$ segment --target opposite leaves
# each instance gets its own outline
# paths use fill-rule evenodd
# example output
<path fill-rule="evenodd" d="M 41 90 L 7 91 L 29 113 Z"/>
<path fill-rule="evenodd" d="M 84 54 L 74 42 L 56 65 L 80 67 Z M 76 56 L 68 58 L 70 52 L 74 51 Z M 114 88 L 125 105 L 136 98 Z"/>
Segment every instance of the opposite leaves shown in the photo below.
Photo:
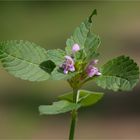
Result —
<path fill-rule="evenodd" d="M 77 104 L 75 103 L 73 103 L 73 93 L 70 93 L 62 95 L 58 97 L 61 100 L 56 102 L 55 102 L 51 105 L 43 105 L 39 106 L 39 111 L 41 115 L 53 115 L 65 113 L 73 110 L 76 109 L 76 110 L 80 108 L 80 107 L 84 107 L 89 106 L 95 104 L 102 98 L 104 94 L 100 92 L 93 92 L 85 90 L 79 90 L 78 93 L 78 97 L 77 101 L 78 100 Z"/>
<path fill-rule="evenodd" d="M 95 82 L 96 82 L 98 86 L 116 91 L 120 90 L 124 91 L 128 91 L 133 89 L 133 88 L 137 83 L 139 79 L 139 68 L 135 62 L 131 59 L 129 57 L 123 56 L 121 56 L 109 61 L 104 65 L 102 66 L 100 72 L 101 70 L 102 75 L 96 78 L 95 77 Z"/>
<path fill-rule="evenodd" d="M 94 92 L 86 90 L 78 90 L 77 97 L 78 97 L 77 102 L 81 107 L 89 106 L 95 104 L 103 97 L 104 93 L 100 92 Z M 73 92 L 72 92 L 65 94 L 58 97 L 60 100 L 66 100 L 72 102 L 73 102 Z"/>

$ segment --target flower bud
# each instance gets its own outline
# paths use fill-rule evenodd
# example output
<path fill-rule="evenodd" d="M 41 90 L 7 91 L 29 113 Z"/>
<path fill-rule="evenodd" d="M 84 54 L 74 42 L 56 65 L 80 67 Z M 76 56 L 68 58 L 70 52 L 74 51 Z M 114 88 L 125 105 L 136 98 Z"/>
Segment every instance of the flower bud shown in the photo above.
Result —
<path fill-rule="evenodd" d="M 80 46 L 78 44 L 74 44 L 72 48 L 72 52 L 74 53 L 80 50 Z"/>
<path fill-rule="evenodd" d="M 89 65 L 93 65 L 97 64 L 99 60 L 97 59 L 93 60 L 92 60 Z"/>

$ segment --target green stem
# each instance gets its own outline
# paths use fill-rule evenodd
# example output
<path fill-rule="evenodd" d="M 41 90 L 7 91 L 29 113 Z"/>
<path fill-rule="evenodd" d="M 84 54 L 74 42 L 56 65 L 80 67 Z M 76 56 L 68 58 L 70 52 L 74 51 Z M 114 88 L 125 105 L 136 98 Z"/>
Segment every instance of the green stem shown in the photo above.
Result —
<path fill-rule="evenodd" d="M 72 110 L 72 113 L 71 124 L 69 136 L 69 140 L 74 140 L 75 128 L 77 119 L 77 115 L 78 113 L 76 109 Z M 77 104 L 78 100 L 78 93 L 77 95 L 78 89 L 73 89 L 73 102 Z"/>

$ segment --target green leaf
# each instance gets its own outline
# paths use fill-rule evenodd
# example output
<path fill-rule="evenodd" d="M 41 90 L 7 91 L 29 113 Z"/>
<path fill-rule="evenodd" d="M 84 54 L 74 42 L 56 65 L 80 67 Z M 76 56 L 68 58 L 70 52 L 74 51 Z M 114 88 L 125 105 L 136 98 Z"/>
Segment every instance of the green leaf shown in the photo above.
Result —
<path fill-rule="evenodd" d="M 55 63 L 50 60 L 46 60 L 48 61 L 45 61 L 40 64 L 40 68 L 41 68 L 48 73 L 51 74 L 51 73 L 54 69 L 56 66 L 57 65 L 53 64 Z"/>
<path fill-rule="evenodd" d="M 89 32 L 89 30 L 86 26 L 84 22 L 82 22 L 79 27 L 76 28 L 72 36 L 68 39 L 67 38 L 66 44 L 66 48 L 65 49 L 68 55 L 71 55 L 72 53 L 72 46 L 77 43 L 80 47 L 80 49 L 83 49 L 84 48 L 84 44 L 86 40 L 88 32 Z"/>
<path fill-rule="evenodd" d="M 71 110 L 79 108 L 79 105 L 77 105 L 73 103 L 66 101 L 62 100 L 62 101 L 55 102 L 51 105 L 43 105 L 39 106 L 39 111 L 41 115 L 50 115 L 59 114 L 71 111 Z"/>
<path fill-rule="evenodd" d="M 70 74 L 64 74 L 62 70 L 58 67 L 56 67 L 51 74 L 51 79 L 54 80 L 64 80 L 68 79 L 69 75 Z"/>
<path fill-rule="evenodd" d="M 91 23 L 92 23 L 92 17 L 93 15 L 97 15 L 97 10 L 95 8 L 89 17 L 88 22 Z"/>
<path fill-rule="evenodd" d="M 79 104 L 83 107 L 88 106 L 95 104 L 103 97 L 103 93 L 99 92 L 94 92 L 86 90 L 78 90 L 78 99 L 77 100 Z M 66 94 L 65 94 L 58 97 L 60 100 L 66 100 L 72 102 L 73 100 L 73 93 L 71 92 Z"/>
<path fill-rule="evenodd" d="M 64 94 L 59 96 L 58 99 L 62 100 L 66 100 L 70 102 L 73 102 L 73 92 L 68 92 L 70 93 L 66 93 Z"/>
<path fill-rule="evenodd" d="M 28 41 L 21 41 L 23 40 L 18 41 L 14 40 L 15 41 L 9 41 L 1 42 L 0 45 L 0 60 L 4 68 L 11 74 L 22 79 L 32 81 L 41 81 L 49 79 L 50 75 L 40 68 L 40 63 L 46 60 L 47 60 L 47 54 L 46 50 L 42 48 L 35 44 Z"/>
<path fill-rule="evenodd" d="M 74 54 L 74 58 L 76 62 L 79 61 L 83 60 L 86 56 L 86 55 L 84 51 L 85 50 L 80 50 Z"/>
<path fill-rule="evenodd" d="M 101 43 L 100 37 L 99 36 L 94 34 L 90 32 L 89 33 L 87 36 L 87 38 L 85 42 L 85 51 L 87 55 L 86 59 L 87 61 L 92 59 L 98 56 L 100 54 L 97 53 L 97 49 L 98 49 Z"/>
<path fill-rule="evenodd" d="M 47 56 L 48 58 L 47 59 L 52 61 L 57 65 L 59 66 L 60 65 L 64 62 L 65 58 L 63 57 L 66 55 L 65 51 L 64 51 L 60 49 L 55 49 L 53 50 L 48 50 L 47 52 Z"/>
<path fill-rule="evenodd" d="M 75 73 L 77 72 L 69 72 L 68 74 L 64 74 L 63 70 L 62 70 L 58 67 L 56 67 L 51 74 L 51 75 L 50 79 L 55 80 L 65 80 L 69 79 L 77 74 Z"/>
<path fill-rule="evenodd" d="M 88 35 L 89 34 L 92 23 L 91 19 L 93 15 L 96 15 L 97 13 L 95 9 L 90 16 L 75 29 L 73 35 L 68 39 L 67 39 L 66 43 L 66 47 L 65 49 L 68 55 L 71 55 L 72 53 L 72 47 L 74 44 L 78 44 L 79 45 L 81 50 L 84 49 L 86 40 Z"/>
<path fill-rule="evenodd" d="M 96 82 L 98 86 L 116 91 L 120 90 L 124 91 L 128 91 L 133 89 L 136 84 L 138 83 L 139 79 L 139 68 L 135 62 L 131 59 L 129 57 L 123 56 L 121 56 L 109 61 L 104 65 L 102 66 L 100 72 L 101 70 L 102 75 L 96 78 L 95 77 L 95 82 Z"/>
<path fill-rule="evenodd" d="M 104 93 L 100 92 L 95 92 L 84 90 L 80 90 L 79 93 L 79 101 L 82 106 L 89 106 L 95 104 L 103 97 Z"/>

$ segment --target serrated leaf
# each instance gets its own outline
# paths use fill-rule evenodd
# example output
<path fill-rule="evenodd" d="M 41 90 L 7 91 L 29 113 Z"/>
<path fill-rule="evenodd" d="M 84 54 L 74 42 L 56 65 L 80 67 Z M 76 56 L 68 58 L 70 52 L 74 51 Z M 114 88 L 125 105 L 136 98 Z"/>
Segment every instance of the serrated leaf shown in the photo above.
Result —
<path fill-rule="evenodd" d="M 40 68 L 40 63 L 46 60 L 47 60 L 47 54 L 46 50 L 35 44 L 28 41 L 21 41 L 23 40 L 18 41 L 14 40 L 15 41 L 9 41 L 1 42 L 0 45 L 0 61 L 1 61 L 4 68 L 11 74 L 22 79 L 32 81 L 41 81 L 49 79 L 50 75 Z"/>
<path fill-rule="evenodd" d="M 86 90 L 78 90 L 78 100 L 77 98 L 78 104 L 79 102 L 82 107 L 89 106 L 95 104 L 102 98 L 104 94 L 101 92 L 94 92 Z M 71 92 L 66 94 L 65 94 L 58 97 L 58 98 L 62 100 L 66 100 L 72 102 L 73 100 L 73 93 Z"/>
<path fill-rule="evenodd" d="M 67 39 L 66 43 L 66 47 L 65 49 L 68 55 L 71 55 L 72 53 L 72 47 L 74 44 L 78 44 L 79 45 L 81 50 L 84 49 L 86 40 L 88 35 L 90 31 L 91 25 L 92 27 L 92 22 L 91 20 L 92 16 L 97 14 L 96 10 L 94 10 L 90 16 L 75 29 L 73 35 L 68 39 Z"/>
<path fill-rule="evenodd" d="M 63 57 L 66 55 L 65 51 L 64 51 L 60 49 L 54 49 L 52 50 L 48 50 L 47 52 L 47 56 L 48 58 L 47 59 L 52 61 L 57 65 L 59 66 L 60 65 L 64 62 L 65 58 Z"/>
<path fill-rule="evenodd" d="M 129 57 L 123 56 L 121 56 L 109 61 L 104 65 L 102 66 L 100 72 L 101 70 L 102 75 L 96 78 L 95 79 L 95 83 L 96 81 L 97 85 L 103 88 L 110 89 L 116 91 L 120 90 L 124 91 L 128 91 L 133 89 L 133 88 L 137 83 L 139 80 L 139 68 L 135 62 L 131 59 Z"/>
<path fill-rule="evenodd" d="M 85 22 L 82 22 L 79 27 L 76 28 L 72 36 L 68 39 L 67 38 L 66 44 L 66 48 L 65 49 L 68 55 L 71 55 L 72 53 L 72 46 L 77 43 L 80 47 L 82 50 L 84 48 L 84 44 L 88 33 L 89 32 L 89 28 L 88 30 L 86 26 L 84 23 Z"/>
<path fill-rule="evenodd" d="M 79 105 L 66 101 L 62 100 L 62 101 L 55 102 L 51 105 L 43 105 L 39 106 L 39 111 L 41 115 L 50 115 L 59 114 L 71 111 L 72 110 L 80 108 L 79 107 Z"/>
<path fill-rule="evenodd" d="M 87 38 L 85 42 L 85 51 L 87 55 L 86 59 L 87 61 L 92 59 L 98 56 L 99 54 L 98 55 L 97 50 L 101 43 L 100 37 L 99 36 L 94 34 L 90 32 L 89 32 L 87 36 Z"/>

